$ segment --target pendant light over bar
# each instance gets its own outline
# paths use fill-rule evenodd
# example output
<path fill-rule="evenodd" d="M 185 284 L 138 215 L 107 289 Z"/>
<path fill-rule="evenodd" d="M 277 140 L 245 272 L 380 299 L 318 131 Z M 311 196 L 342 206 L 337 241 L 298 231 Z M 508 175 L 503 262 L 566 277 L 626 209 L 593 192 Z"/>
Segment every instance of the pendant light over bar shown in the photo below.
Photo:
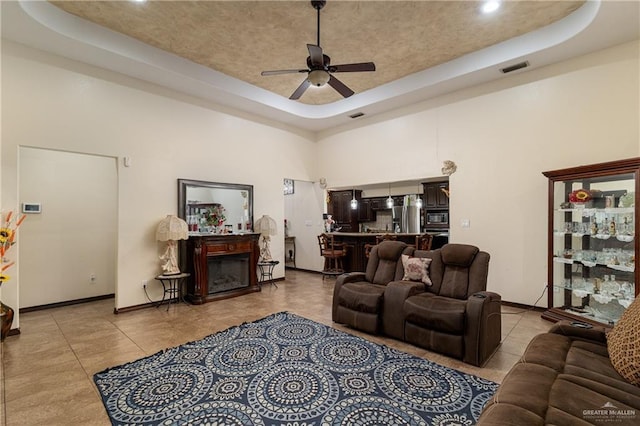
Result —
<path fill-rule="evenodd" d="M 355 189 L 352 189 L 352 192 L 353 196 L 351 201 L 350 204 L 352 210 L 356 210 L 358 207 L 358 202 L 355 197 Z"/>
<path fill-rule="evenodd" d="M 386 204 L 387 208 L 393 208 L 394 204 L 392 197 L 391 199 L 390 183 L 389 185 L 389 195 L 386 201 Z"/>

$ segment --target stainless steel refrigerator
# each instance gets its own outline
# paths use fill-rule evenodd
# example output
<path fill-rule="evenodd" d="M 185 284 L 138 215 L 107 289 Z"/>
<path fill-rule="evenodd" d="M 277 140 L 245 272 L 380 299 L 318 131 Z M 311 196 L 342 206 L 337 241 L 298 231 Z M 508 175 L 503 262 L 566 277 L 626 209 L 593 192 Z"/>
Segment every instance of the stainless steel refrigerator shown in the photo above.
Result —
<path fill-rule="evenodd" d="M 420 221 L 421 209 L 416 206 L 416 200 L 417 196 L 413 195 L 408 195 L 404 197 L 403 206 L 394 206 L 392 210 L 393 231 L 397 233 L 420 233 Z"/>

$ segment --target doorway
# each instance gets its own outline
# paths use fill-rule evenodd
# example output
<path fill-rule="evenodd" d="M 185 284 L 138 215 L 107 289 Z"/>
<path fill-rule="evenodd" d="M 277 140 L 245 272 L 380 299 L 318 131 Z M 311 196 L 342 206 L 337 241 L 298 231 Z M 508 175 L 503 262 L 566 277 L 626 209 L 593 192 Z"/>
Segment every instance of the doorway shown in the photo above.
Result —
<path fill-rule="evenodd" d="M 28 147 L 19 147 L 19 203 L 40 203 L 42 212 L 29 215 L 20 228 L 20 276 L 19 303 L 21 309 L 115 294 L 117 262 L 117 183 L 117 158 Z"/>
<path fill-rule="evenodd" d="M 283 252 L 285 259 L 285 276 L 287 269 L 293 267 L 293 262 L 290 261 L 290 250 L 294 250 L 295 262 L 295 269 L 320 272 L 323 268 L 323 259 L 320 255 L 318 246 L 317 237 L 322 231 L 322 214 L 324 210 L 324 191 L 317 183 L 299 180 L 293 180 L 293 192 L 284 195 L 284 212 L 287 223 L 287 234 L 289 238 L 285 238 L 285 247 Z M 293 248 L 291 237 L 295 246 Z"/>

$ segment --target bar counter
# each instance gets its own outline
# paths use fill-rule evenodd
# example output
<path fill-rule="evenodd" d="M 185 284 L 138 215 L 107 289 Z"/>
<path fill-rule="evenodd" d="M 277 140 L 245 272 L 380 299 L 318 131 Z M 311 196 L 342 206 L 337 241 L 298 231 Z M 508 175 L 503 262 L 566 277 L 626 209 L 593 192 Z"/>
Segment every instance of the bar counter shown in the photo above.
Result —
<path fill-rule="evenodd" d="M 371 233 L 334 232 L 330 233 L 334 238 L 334 242 L 344 244 L 347 248 L 347 254 L 344 263 L 344 272 L 365 271 L 366 267 L 367 259 L 365 255 L 365 245 L 369 244 L 376 245 L 376 236 L 388 235 L 392 235 L 396 236 L 398 241 L 404 242 L 408 244 L 414 245 L 416 241 L 416 237 L 423 234 L 411 233 Z M 435 231 L 426 233 L 434 235 L 434 239 L 432 245 L 432 249 L 440 247 L 448 242 L 448 232 L 444 231 Z"/>

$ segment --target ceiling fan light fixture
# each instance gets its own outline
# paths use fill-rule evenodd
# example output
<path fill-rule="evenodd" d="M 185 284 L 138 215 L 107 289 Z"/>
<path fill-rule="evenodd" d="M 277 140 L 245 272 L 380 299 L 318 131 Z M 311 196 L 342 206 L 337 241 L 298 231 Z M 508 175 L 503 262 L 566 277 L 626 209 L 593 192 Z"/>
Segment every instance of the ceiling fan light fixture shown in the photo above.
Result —
<path fill-rule="evenodd" d="M 328 83 L 330 76 L 328 72 L 324 70 L 311 70 L 308 75 L 308 81 L 313 85 L 317 87 L 321 87 Z"/>

